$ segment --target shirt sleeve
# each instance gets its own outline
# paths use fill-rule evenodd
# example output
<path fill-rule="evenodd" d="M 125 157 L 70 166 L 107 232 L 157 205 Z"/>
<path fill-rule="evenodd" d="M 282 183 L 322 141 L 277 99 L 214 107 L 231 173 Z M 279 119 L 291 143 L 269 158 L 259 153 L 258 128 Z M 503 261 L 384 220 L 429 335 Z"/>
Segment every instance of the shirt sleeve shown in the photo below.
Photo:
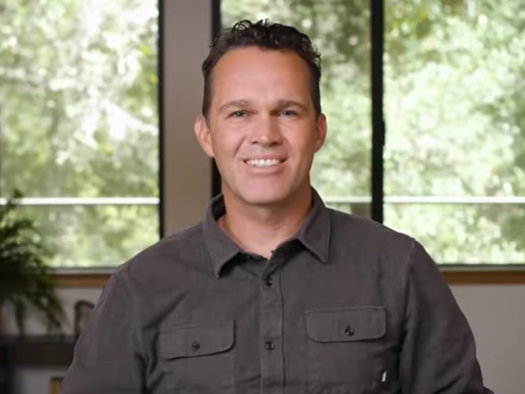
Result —
<path fill-rule="evenodd" d="M 126 394 L 137 394 L 143 392 L 143 363 L 140 355 L 134 308 L 129 292 L 122 278 L 122 270 L 118 270 L 110 277 L 90 315 L 85 328 L 78 340 L 75 349 L 73 360 L 62 385 L 61 394 L 113 394 L 117 393 Z"/>
<path fill-rule="evenodd" d="M 480 367 L 477 359 L 475 342 L 471 328 L 434 261 L 419 243 L 415 242 L 410 259 L 405 284 L 405 317 L 403 341 L 400 359 L 400 377 L 403 393 L 412 394 L 428 393 L 455 394 L 494 394 L 484 387 Z"/>

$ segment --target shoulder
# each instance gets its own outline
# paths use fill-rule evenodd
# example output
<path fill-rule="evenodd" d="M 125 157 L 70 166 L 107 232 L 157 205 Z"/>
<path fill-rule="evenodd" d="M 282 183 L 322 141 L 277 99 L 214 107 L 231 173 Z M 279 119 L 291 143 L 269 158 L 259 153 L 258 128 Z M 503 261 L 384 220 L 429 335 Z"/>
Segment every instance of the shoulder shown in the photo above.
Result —
<path fill-rule="evenodd" d="M 445 283 L 438 266 L 422 244 L 412 236 L 367 218 L 330 210 L 331 218 L 331 244 L 330 253 L 333 260 L 352 267 L 359 273 L 360 279 L 363 283 L 369 283 L 376 288 L 381 288 L 384 294 L 392 294 L 392 299 L 403 299 L 409 282 L 414 283 L 425 283 L 425 286 L 437 286 L 441 288 L 445 288 Z"/>
<path fill-rule="evenodd" d="M 331 254 L 336 258 L 350 261 L 362 267 L 365 272 L 372 272 L 392 275 L 392 277 L 406 276 L 416 251 L 423 249 L 417 240 L 412 236 L 367 218 L 354 215 L 330 209 L 331 221 Z"/>
<path fill-rule="evenodd" d="M 202 222 L 187 229 L 180 231 L 160 240 L 154 244 L 138 253 L 127 261 L 120 265 L 114 273 L 113 276 L 119 276 L 122 281 L 135 284 L 134 286 L 141 285 L 150 286 L 183 277 L 192 269 L 210 269 L 209 265 L 204 264 L 210 260 L 205 246 L 202 231 Z"/>
<path fill-rule="evenodd" d="M 368 218 L 354 215 L 331 209 L 330 210 L 332 235 L 335 241 L 343 241 L 355 244 L 359 244 L 360 248 L 370 248 L 388 250 L 388 249 L 403 250 L 413 248 L 417 242 L 412 236 L 392 228 Z"/>

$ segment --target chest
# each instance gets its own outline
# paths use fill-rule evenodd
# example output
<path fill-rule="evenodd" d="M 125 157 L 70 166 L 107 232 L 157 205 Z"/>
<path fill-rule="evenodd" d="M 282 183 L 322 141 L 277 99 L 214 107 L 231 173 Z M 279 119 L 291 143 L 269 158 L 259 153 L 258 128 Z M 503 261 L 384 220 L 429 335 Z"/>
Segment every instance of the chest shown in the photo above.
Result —
<path fill-rule="evenodd" d="M 302 393 L 386 393 L 395 388 L 397 355 L 400 332 L 395 293 L 381 283 L 381 279 L 376 277 L 352 277 L 358 273 L 351 270 L 335 273 L 326 266 L 291 270 L 283 267 L 261 277 L 255 272 L 238 273 L 234 280 L 196 283 L 165 308 L 165 317 L 148 344 L 155 364 L 159 367 L 163 391 L 167 393 Z"/>

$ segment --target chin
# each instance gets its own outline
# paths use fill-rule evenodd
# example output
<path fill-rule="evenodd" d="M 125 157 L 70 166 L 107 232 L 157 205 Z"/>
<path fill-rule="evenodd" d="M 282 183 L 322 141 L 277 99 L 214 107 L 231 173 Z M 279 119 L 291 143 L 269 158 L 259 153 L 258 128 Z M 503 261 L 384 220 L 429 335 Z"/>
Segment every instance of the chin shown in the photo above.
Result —
<path fill-rule="evenodd" d="M 241 191 L 239 194 L 242 200 L 246 203 L 250 205 L 259 206 L 273 206 L 278 205 L 290 200 L 294 194 L 289 190 L 268 190 L 270 189 L 258 190 L 254 187 L 253 189 Z"/>

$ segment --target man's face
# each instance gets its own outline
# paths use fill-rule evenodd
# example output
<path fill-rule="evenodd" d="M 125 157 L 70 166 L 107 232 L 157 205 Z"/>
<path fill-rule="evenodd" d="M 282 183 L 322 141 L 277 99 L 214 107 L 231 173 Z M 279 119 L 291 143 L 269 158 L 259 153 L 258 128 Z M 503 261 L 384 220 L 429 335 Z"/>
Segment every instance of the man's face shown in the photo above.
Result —
<path fill-rule="evenodd" d="M 273 206 L 291 202 L 310 187 L 309 174 L 315 152 L 322 146 L 326 132 L 326 121 L 324 115 L 316 116 L 310 92 L 310 77 L 307 66 L 299 56 L 292 52 L 260 49 L 256 47 L 246 47 L 229 51 L 218 61 L 212 74 L 211 100 L 207 124 L 202 116 L 197 119 L 195 130 L 200 144 L 207 154 L 215 159 L 222 178 L 222 187 L 224 195 L 246 204 L 260 206 Z"/>

